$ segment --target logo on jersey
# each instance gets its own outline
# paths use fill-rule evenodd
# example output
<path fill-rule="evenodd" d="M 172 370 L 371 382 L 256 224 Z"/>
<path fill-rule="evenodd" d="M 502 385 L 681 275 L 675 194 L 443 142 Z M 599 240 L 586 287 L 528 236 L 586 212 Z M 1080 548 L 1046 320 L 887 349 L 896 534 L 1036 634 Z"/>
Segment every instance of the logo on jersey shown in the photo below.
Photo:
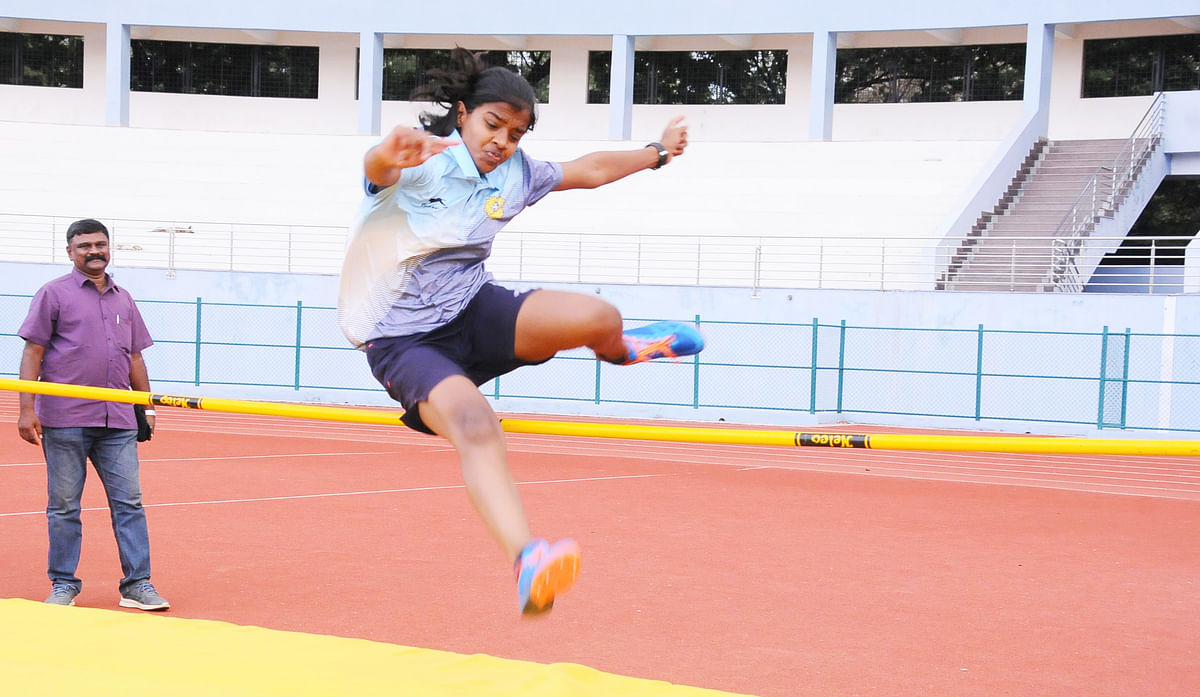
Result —
<path fill-rule="evenodd" d="M 488 217 L 494 219 L 499 219 L 503 217 L 504 213 L 504 199 L 499 196 L 490 196 L 485 203 L 485 211 Z"/>

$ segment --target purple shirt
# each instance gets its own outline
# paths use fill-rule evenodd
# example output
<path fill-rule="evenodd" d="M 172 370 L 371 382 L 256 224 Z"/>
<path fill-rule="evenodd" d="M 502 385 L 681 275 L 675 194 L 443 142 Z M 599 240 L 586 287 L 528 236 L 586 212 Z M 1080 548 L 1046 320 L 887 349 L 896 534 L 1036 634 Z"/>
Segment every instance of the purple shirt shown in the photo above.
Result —
<path fill-rule="evenodd" d="M 100 294 L 93 282 L 76 269 L 69 274 L 47 282 L 34 296 L 26 319 L 17 332 L 22 338 L 45 348 L 40 377 L 42 381 L 130 390 L 131 357 L 153 343 L 132 297 L 108 276 L 105 290 Z M 120 429 L 133 429 L 137 427 L 131 404 L 42 395 L 37 395 L 34 408 L 43 427 L 106 427 Z"/>

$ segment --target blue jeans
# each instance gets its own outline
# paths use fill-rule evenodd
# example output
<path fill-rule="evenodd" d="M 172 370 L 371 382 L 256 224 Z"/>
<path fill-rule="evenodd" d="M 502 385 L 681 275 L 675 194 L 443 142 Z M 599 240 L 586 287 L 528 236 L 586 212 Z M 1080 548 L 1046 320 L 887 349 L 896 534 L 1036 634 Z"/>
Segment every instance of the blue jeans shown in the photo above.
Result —
<path fill-rule="evenodd" d="M 68 585 L 79 591 L 83 582 L 75 575 L 80 556 L 82 536 L 81 500 L 86 474 L 86 459 L 91 459 L 105 489 L 124 578 L 119 585 L 122 592 L 136 581 L 150 579 L 149 538 L 139 479 L 136 431 L 98 427 L 72 428 L 43 428 L 42 441 L 47 467 L 49 549 L 48 574 L 52 583 Z"/>

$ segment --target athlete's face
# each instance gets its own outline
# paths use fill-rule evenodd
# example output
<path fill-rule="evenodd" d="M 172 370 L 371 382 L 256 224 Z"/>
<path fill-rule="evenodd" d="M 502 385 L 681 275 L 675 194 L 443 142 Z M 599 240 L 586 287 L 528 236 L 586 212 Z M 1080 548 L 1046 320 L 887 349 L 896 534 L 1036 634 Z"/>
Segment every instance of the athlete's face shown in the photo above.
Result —
<path fill-rule="evenodd" d="M 485 174 L 491 172 L 514 153 L 522 137 L 529 130 L 530 110 L 517 108 L 505 102 L 492 102 L 481 104 L 468 113 L 463 103 L 458 103 L 458 122 L 460 135 L 479 171 Z"/>

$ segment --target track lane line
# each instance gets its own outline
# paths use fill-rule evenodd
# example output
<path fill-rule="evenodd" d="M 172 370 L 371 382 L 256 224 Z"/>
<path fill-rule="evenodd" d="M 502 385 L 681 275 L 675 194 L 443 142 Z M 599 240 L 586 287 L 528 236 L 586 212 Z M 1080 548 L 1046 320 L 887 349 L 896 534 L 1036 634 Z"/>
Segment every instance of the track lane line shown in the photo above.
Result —
<path fill-rule="evenodd" d="M 143 508 L 158 508 L 280 501 L 314 499 L 401 493 L 413 493 L 460 489 L 466 488 L 461 484 L 392 489 L 370 490 L 347 492 L 328 492 L 279 496 L 180 502 L 144 503 Z M 667 474 L 636 474 L 562 479 L 534 480 L 517 482 L 517 486 L 531 486 L 551 484 L 566 484 L 601 481 L 658 478 L 676 476 Z M 0 512 L 0 518 L 36 515 L 45 515 L 46 510 L 16 512 Z M 109 507 L 83 507 L 80 512 L 108 511 Z"/>

